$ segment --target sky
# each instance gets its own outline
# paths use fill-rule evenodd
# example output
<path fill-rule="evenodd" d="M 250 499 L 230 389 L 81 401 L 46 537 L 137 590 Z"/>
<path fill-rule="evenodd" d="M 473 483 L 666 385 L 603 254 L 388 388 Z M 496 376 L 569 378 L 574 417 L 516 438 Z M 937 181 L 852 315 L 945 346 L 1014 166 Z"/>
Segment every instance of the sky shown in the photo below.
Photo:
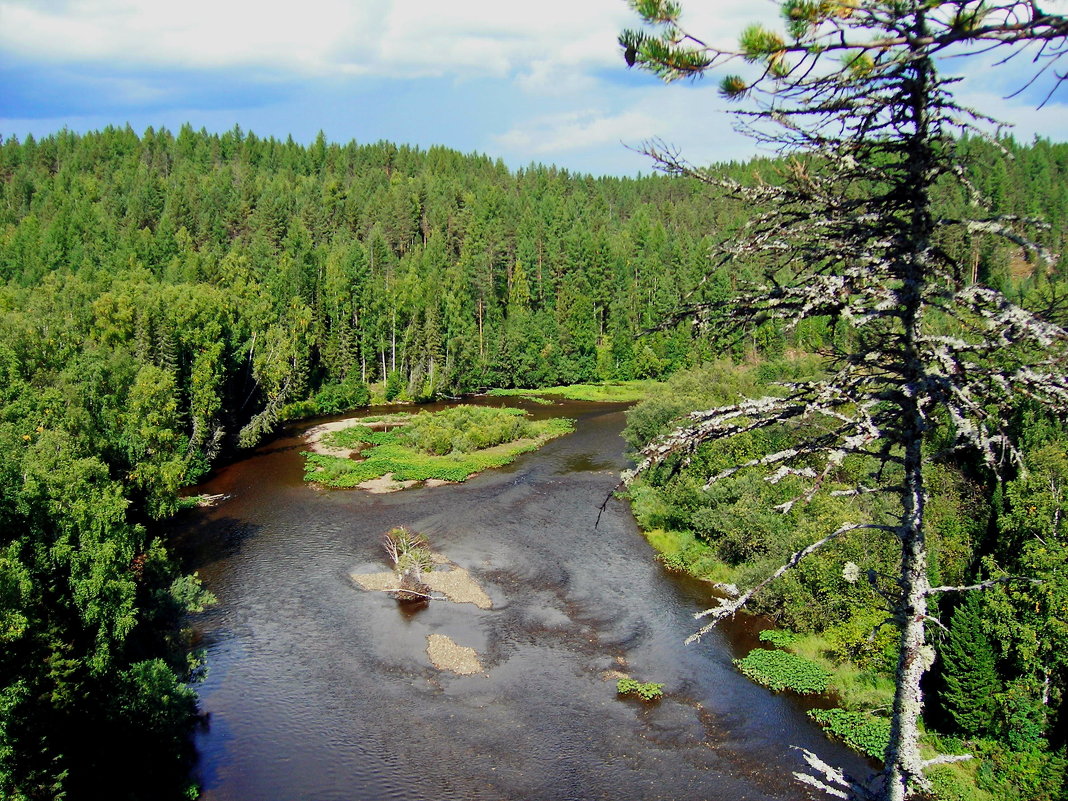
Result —
<path fill-rule="evenodd" d="M 651 75 L 626 68 L 616 41 L 619 31 L 637 22 L 624 0 L 284 0 L 0 0 L 0 137 L 42 136 L 65 128 L 78 132 L 128 124 L 139 133 L 148 127 L 177 129 L 185 123 L 217 133 L 239 126 L 260 136 L 311 142 L 321 130 L 334 143 L 389 141 L 425 147 L 441 145 L 500 158 L 513 169 L 537 162 L 591 174 L 631 175 L 651 172 L 650 160 L 637 151 L 645 140 L 659 137 L 697 164 L 746 159 L 760 152 L 753 142 L 737 132 L 712 79 L 665 85 Z M 966 76 L 956 93 L 963 102 L 1014 125 L 1016 139 L 1029 142 L 1035 135 L 1068 141 L 1068 85 L 1040 110 L 1036 90 L 1011 98 L 1033 66 L 1023 57 L 995 69 L 990 56 L 951 63 Z M 746 23 L 763 20 L 774 24 L 776 4 L 770 0 L 689 0 L 683 3 L 687 28 L 714 44 L 731 46 Z M 1068 12 L 1068 0 L 1044 0 L 1046 10 Z"/>

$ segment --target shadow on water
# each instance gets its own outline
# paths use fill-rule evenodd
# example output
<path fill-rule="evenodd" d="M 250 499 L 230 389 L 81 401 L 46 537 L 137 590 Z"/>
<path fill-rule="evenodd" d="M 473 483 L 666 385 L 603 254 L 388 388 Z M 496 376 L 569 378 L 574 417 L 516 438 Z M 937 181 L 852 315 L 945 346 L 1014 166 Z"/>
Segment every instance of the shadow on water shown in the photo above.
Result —
<path fill-rule="evenodd" d="M 801 764 L 789 745 L 803 746 L 850 771 L 866 772 L 862 759 L 824 739 L 795 699 L 772 694 L 740 677 L 731 662 L 737 631 L 715 632 L 695 647 L 681 644 L 696 625 L 691 615 L 710 603 L 705 587 L 661 570 L 623 502 L 612 499 L 595 528 L 598 509 L 625 466 L 621 404 L 559 403 L 551 407 L 529 404 L 533 414 L 577 417 L 578 429 L 505 467 L 460 484 L 377 496 L 357 491 L 322 491 L 304 484 L 296 431 L 215 474 L 200 491 L 231 495 L 217 508 L 192 511 L 176 522 L 178 547 L 221 603 L 191 622 L 201 630 L 210 668 L 200 692 L 210 725 L 198 738 L 201 777 L 208 801 L 440 799 L 795 799 L 812 797 L 789 776 Z M 397 524 L 425 533 L 434 548 L 471 573 L 493 601 L 490 609 L 435 600 L 421 610 L 403 610 L 388 594 L 357 589 L 349 574 L 385 570 L 380 535 Z M 426 652 L 430 634 L 442 634 L 477 652 L 484 671 L 467 677 L 435 669 Z M 653 706 L 617 698 L 614 680 L 620 672 L 665 684 L 666 698 Z"/>

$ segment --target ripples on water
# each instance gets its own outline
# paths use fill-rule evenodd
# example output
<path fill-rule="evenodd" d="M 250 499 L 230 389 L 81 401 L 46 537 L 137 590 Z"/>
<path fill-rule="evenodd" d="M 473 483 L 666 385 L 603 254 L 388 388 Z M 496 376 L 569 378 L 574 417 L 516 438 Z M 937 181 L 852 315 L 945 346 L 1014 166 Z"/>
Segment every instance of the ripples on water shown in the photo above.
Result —
<path fill-rule="evenodd" d="M 207 651 L 209 672 L 200 692 L 209 723 L 197 742 L 206 801 L 494 799 L 674 799 L 794 799 L 810 797 L 789 776 L 801 763 L 789 745 L 805 746 L 847 769 L 865 773 L 860 758 L 822 738 L 794 698 L 773 695 L 742 678 L 732 667 L 732 632 L 716 633 L 695 646 L 682 645 L 707 597 L 699 584 L 669 576 L 655 563 L 625 504 L 612 499 L 596 528 L 597 511 L 625 466 L 621 406 L 573 403 L 532 408 L 532 413 L 579 417 L 579 430 L 504 468 L 456 485 L 375 496 L 358 491 L 319 491 L 303 483 L 299 439 L 282 438 L 220 471 L 200 490 L 233 496 L 216 508 L 190 511 L 178 520 L 178 547 L 220 600 L 218 606 L 194 620 Z M 408 615 L 386 594 L 360 591 L 348 574 L 385 570 L 379 537 L 396 524 L 424 532 L 436 549 L 472 573 L 494 601 L 492 610 L 440 602 Z M 477 650 L 487 673 L 463 677 L 435 670 L 426 655 L 426 637 L 438 632 Z M 618 698 L 606 671 L 623 669 L 640 680 L 664 682 L 667 696 L 656 706 Z"/>

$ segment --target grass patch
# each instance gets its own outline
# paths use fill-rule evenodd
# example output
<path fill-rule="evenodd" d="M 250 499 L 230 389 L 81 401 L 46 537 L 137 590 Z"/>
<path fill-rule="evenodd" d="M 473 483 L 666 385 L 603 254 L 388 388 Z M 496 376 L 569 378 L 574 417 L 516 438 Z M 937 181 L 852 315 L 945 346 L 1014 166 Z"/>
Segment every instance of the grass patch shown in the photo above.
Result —
<path fill-rule="evenodd" d="M 894 693 L 894 683 L 890 677 L 861 668 L 849 661 L 835 661 L 829 657 L 832 646 L 826 638 L 816 634 L 798 635 L 787 647 L 793 653 L 817 664 L 831 674 L 829 690 L 834 693 L 843 707 L 855 711 L 887 708 L 891 705 Z"/>
<path fill-rule="evenodd" d="M 819 665 L 795 654 L 779 650 L 756 649 L 742 659 L 735 660 L 735 664 L 749 678 L 776 691 L 791 690 L 800 694 L 817 694 L 827 691 L 831 674 Z"/>
<path fill-rule="evenodd" d="M 664 386 L 663 382 L 648 380 L 632 380 L 628 381 L 609 381 L 534 389 L 491 389 L 487 394 L 493 396 L 517 396 L 533 399 L 543 396 L 554 396 L 572 400 L 602 402 L 635 402 L 647 399 Z"/>
<path fill-rule="evenodd" d="M 323 443 L 328 446 L 333 447 L 354 449 L 360 446 L 369 444 L 376 445 L 396 444 L 399 440 L 396 433 L 392 431 L 376 430 L 364 425 L 355 425 L 348 428 L 328 433 L 323 436 Z"/>
<path fill-rule="evenodd" d="M 333 433 L 323 441 L 331 445 L 354 448 L 363 445 L 361 461 L 313 453 L 305 453 L 305 479 L 331 487 L 350 488 L 390 473 L 399 481 L 436 479 L 459 482 L 481 471 L 509 464 L 521 454 L 535 450 L 548 440 L 573 431 L 574 422 L 564 418 L 536 421 L 525 418 L 520 410 L 477 407 L 458 407 L 439 412 L 405 416 L 393 430 L 376 431 L 364 425 L 356 425 Z M 476 415 L 468 416 L 458 410 L 477 409 Z M 515 438 L 497 442 L 504 433 Z M 494 443 L 488 446 L 475 447 L 484 442 Z"/>
<path fill-rule="evenodd" d="M 715 551 L 697 538 L 690 532 L 681 532 L 657 528 L 642 532 L 657 553 L 657 560 L 669 569 L 688 574 L 702 580 L 718 583 L 729 584 L 737 583 L 737 571 L 719 559 Z"/>
<path fill-rule="evenodd" d="M 797 641 L 798 635 L 786 629 L 768 629 L 760 632 L 759 639 L 762 642 L 767 642 L 777 647 L 783 648 L 787 648 Z"/>

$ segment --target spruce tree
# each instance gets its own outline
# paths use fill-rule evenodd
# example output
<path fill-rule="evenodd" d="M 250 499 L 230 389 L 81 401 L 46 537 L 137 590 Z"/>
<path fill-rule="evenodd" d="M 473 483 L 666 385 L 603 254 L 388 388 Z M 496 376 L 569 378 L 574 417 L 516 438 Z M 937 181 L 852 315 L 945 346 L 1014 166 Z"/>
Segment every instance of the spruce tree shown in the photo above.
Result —
<path fill-rule="evenodd" d="M 995 699 L 1002 688 L 992 644 L 987 634 L 988 623 L 984 620 L 982 598 L 978 593 L 969 593 L 952 614 L 948 635 L 939 650 L 943 663 L 943 676 L 946 686 L 942 696 L 942 701 L 960 731 L 967 736 L 982 736 L 990 732 L 993 722 Z"/>

